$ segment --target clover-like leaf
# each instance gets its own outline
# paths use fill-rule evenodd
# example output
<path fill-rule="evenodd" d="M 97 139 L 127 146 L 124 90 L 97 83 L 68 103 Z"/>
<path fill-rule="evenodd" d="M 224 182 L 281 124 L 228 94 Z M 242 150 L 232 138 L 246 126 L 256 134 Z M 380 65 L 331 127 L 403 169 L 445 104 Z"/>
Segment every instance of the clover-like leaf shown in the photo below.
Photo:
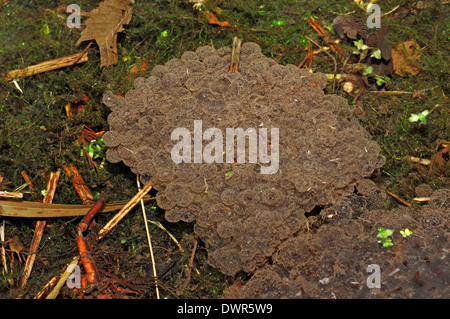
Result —
<path fill-rule="evenodd" d="M 386 229 L 382 227 L 380 227 L 378 228 L 379 234 L 378 233 L 377 238 L 386 238 L 393 235 L 393 234 L 395 230 L 393 229 Z"/>
<path fill-rule="evenodd" d="M 392 240 L 389 238 L 383 238 L 381 241 L 381 242 L 383 245 L 383 246 L 387 248 L 393 246 Z"/>
<path fill-rule="evenodd" d="M 377 59 L 381 59 L 381 51 L 382 50 L 378 49 L 372 53 L 371 56 L 371 57 L 375 57 Z"/>
<path fill-rule="evenodd" d="M 424 111 L 418 114 L 411 114 L 411 115 L 408 120 L 411 122 L 416 122 L 420 120 L 423 124 L 426 124 L 426 117 L 429 113 L 429 111 L 427 110 Z"/>
<path fill-rule="evenodd" d="M 412 234 L 412 230 L 411 232 L 408 228 L 403 229 L 405 230 L 400 230 L 400 232 L 403 237 L 407 237 L 411 235 Z"/>
<path fill-rule="evenodd" d="M 359 51 L 363 51 L 370 48 L 369 46 L 365 45 L 362 39 L 361 39 L 357 41 L 354 41 L 354 45 L 356 46 Z"/>

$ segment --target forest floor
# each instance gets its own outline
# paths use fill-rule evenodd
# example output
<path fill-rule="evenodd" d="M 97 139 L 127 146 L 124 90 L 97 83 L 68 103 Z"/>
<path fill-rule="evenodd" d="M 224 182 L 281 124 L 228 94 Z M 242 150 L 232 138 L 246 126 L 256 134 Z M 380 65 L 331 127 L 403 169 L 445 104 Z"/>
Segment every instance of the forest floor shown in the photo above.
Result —
<path fill-rule="evenodd" d="M 69 28 L 66 23 L 69 16 L 65 9 L 73 1 L 47 1 L 19 2 L 2 0 L 0 6 L 0 154 L 0 191 L 21 192 L 25 201 L 43 201 L 51 172 L 61 172 L 53 199 L 54 204 L 83 204 L 82 200 L 64 168 L 70 165 L 76 168 L 93 196 L 107 192 L 109 201 L 129 201 L 138 191 L 136 177 L 125 165 L 108 163 L 104 157 L 105 148 L 100 142 L 97 148 L 86 139 L 88 132 L 100 133 L 108 130 L 107 116 L 110 111 L 101 101 L 106 90 L 123 94 L 132 88 L 135 77 L 149 76 L 152 68 L 199 46 L 210 45 L 215 47 L 230 46 L 234 37 L 258 43 L 264 54 L 281 64 L 308 65 L 315 72 L 322 72 L 331 76 L 325 91 L 345 97 L 363 126 L 380 145 L 387 162 L 374 178 L 388 193 L 384 207 L 391 209 L 407 206 L 418 213 L 426 202 L 414 200 L 450 186 L 450 110 L 448 104 L 450 63 L 449 2 L 440 0 L 418 1 L 378 1 L 381 11 L 381 24 L 386 33 L 380 36 L 379 48 L 407 49 L 407 61 L 396 61 L 404 73 L 371 68 L 369 56 L 378 49 L 365 42 L 358 32 L 365 28 L 350 18 L 368 18 L 369 14 L 352 0 L 280 1 L 208 0 L 196 6 L 190 1 L 135 1 L 131 20 L 117 36 L 117 63 L 101 68 L 100 51 L 95 41 L 88 49 L 88 61 L 14 80 L 6 78 L 6 72 L 27 67 L 83 51 L 90 41 L 75 45 L 84 28 Z M 206 248 L 195 236 L 192 223 L 168 223 L 154 200 L 150 199 L 144 206 L 149 227 L 157 272 L 160 298 L 219 298 L 232 287 L 244 284 L 252 275 L 227 276 L 208 265 Z M 25 258 L 34 235 L 37 218 L 4 217 L 0 215 L 0 227 L 4 227 L 4 242 L 14 238 L 21 243 L 21 260 L 6 243 L 6 269 L 3 261 L 0 279 L 0 298 L 34 298 L 54 276 L 58 276 L 77 253 L 76 233 L 81 217 L 48 218 L 27 285 L 20 287 Z M 109 284 L 95 298 L 157 298 L 142 208 L 137 204 L 91 252 L 103 277 Z M 321 26 L 333 40 L 339 39 L 340 54 L 331 50 L 307 56 L 309 44 L 314 51 L 329 44 L 331 38 L 318 35 L 311 22 Z M 344 73 L 345 67 L 359 62 L 367 64 L 349 80 L 338 80 L 333 84 L 333 75 Z M 103 213 L 96 216 L 90 232 L 105 225 L 115 213 Z M 333 21 L 338 15 L 347 18 L 343 38 L 339 36 Z M 90 12 L 98 6 L 98 1 L 78 0 L 81 12 Z M 75 298 L 65 286 L 58 297 Z M 26 185 L 23 172 L 30 177 L 31 184 Z M 217 20 L 208 19 L 204 12 L 212 13 Z M 160 222 L 168 232 L 155 225 Z"/>

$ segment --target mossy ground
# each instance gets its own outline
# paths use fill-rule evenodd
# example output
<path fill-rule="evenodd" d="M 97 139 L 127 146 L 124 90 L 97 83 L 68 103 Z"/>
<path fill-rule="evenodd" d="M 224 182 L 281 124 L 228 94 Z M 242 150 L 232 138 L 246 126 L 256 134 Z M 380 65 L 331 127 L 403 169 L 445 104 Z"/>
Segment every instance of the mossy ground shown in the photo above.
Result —
<path fill-rule="evenodd" d="M 288 1 L 223 1 L 209 0 L 205 9 L 215 12 L 220 21 L 229 21 L 232 27 L 213 26 L 187 1 L 136 1 L 131 21 L 118 36 L 118 64 L 101 69 L 98 47 L 94 45 L 89 49 L 89 62 L 16 80 L 23 93 L 12 82 L 0 81 L 0 174 L 4 177 L 0 190 L 12 190 L 24 183 L 21 173 L 24 169 L 32 179 L 35 190 L 25 195 L 27 200 L 41 199 L 50 174 L 66 164 L 74 164 L 93 193 L 108 191 L 111 200 L 129 200 L 137 191 L 134 175 L 123 165 L 105 163 L 102 170 L 93 170 L 80 154 L 81 148 L 76 143 L 80 134 L 80 125 L 87 125 L 95 131 L 108 130 L 106 118 L 110 110 L 100 102 L 106 89 L 123 94 L 133 86 L 130 69 L 145 60 L 148 66 L 141 76 L 148 76 L 152 68 L 199 46 L 210 45 L 217 47 L 230 45 L 234 36 L 258 43 L 266 56 L 272 57 L 282 64 L 298 64 L 303 60 L 308 37 L 320 43 L 320 39 L 305 19 L 312 14 L 331 34 L 332 18 L 342 14 L 361 15 L 361 10 L 351 1 Z M 449 187 L 447 166 L 439 176 L 420 171 L 405 156 L 431 158 L 439 142 L 450 139 L 450 117 L 446 96 L 449 92 L 449 33 L 448 5 L 436 0 L 425 2 L 427 7 L 401 18 L 391 13 L 381 19 L 388 27 L 388 37 L 393 45 L 413 38 L 421 45 L 423 57 L 419 62 L 420 72 L 415 76 L 392 76 L 388 87 L 389 91 L 403 91 L 411 94 L 366 94 L 356 105 L 366 110 L 361 123 L 379 143 L 388 161 L 380 173 L 386 188 L 412 203 L 415 187 L 424 183 L 436 189 Z M 66 25 L 67 13 L 57 13 L 54 2 L 41 0 L 23 4 L 6 0 L 0 11 L 0 73 L 21 68 L 81 51 L 86 43 L 77 48 L 75 44 L 82 29 L 69 29 Z M 192 270 L 189 281 L 186 271 L 195 240 L 192 224 L 170 224 L 164 221 L 163 213 L 150 202 L 146 207 L 148 218 L 162 223 L 178 239 L 185 251 L 182 255 L 166 233 L 153 225 L 149 225 L 158 266 L 163 274 L 160 287 L 162 298 L 216 298 L 237 279 L 224 276 L 206 264 L 207 255 L 200 241 L 193 264 L 199 272 Z M 151 282 L 152 273 L 141 209 L 136 207 L 102 242 L 103 247 L 113 247 L 117 265 L 116 274 L 137 284 L 143 278 Z M 39 256 L 25 290 L 21 292 L 26 299 L 32 297 L 77 254 L 75 236 L 79 218 L 51 219 L 40 246 Z M 27 247 L 33 235 L 36 220 L 5 218 L 7 239 L 17 235 Z M 54 203 L 81 204 L 80 199 L 68 177 L 62 172 L 54 199 Z M 7 283 L 10 278 L 17 284 L 22 266 L 17 264 L 12 274 L 2 274 L 0 281 L 0 297 L 9 299 L 19 293 Z M 333 73 L 335 63 L 324 53 L 315 56 L 312 68 L 316 72 Z M 66 116 L 65 105 L 78 103 L 85 96 L 90 98 L 83 111 L 70 118 Z M 411 5 L 410 1 L 378 1 L 383 13 L 397 6 L 404 8 Z M 432 109 L 426 124 L 410 123 L 408 119 L 411 113 L 417 113 Z M 79 0 L 81 11 L 90 11 L 98 5 L 98 1 Z M 138 297 L 155 297 L 154 286 L 144 287 Z M 345 40 L 340 44 L 347 56 L 354 50 L 352 41 Z M 97 224 L 104 225 L 112 214 L 96 217 Z M 336 92 L 353 103 L 352 98 L 337 85 Z M 411 93 L 418 90 L 426 90 L 420 100 Z M 338 73 L 344 63 L 345 57 L 337 58 Z M 392 207 L 400 204 L 393 200 L 386 204 Z M 59 1 L 58 5 L 69 4 L 74 1 Z M 331 94 L 331 82 L 326 91 Z"/>

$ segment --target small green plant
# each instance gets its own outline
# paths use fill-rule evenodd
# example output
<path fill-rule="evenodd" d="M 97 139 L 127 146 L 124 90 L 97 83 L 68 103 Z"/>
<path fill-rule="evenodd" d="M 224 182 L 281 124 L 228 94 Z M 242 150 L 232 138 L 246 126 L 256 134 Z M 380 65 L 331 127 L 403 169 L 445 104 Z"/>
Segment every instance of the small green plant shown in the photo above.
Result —
<path fill-rule="evenodd" d="M 165 29 L 167 30 L 165 30 L 160 33 L 160 37 L 162 38 L 165 38 L 169 36 L 169 30 Z"/>
<path fill-rule="evenodd" d="M 378 86 L 383 86 L 381 85 L 385 84 L 389 83 L 390 80 L 388 76 L 382 76 L 375 73 L 372 66 L 369 66 L 363 69 L 363 75 L 372 76 L 374 77 Z"/>
<path fill-rule="evenodd" d="M 388 76 L 385 76 L 375 75 L 376 82 L 378 86 L 383 86 L 381 85 L 389 83 L 390 80 Z"/>
<path fill-rule="evenodd" d="M 99 140 L 93 140 L 86 146 L 81 150 L 80 155 L 82 156 L 84 155 L 84 151 L 86 151 L 88 156 L 93 159 L 97 159 L 98 158 L 102 155 L 104 146 L 102 138 L 97 139 Z"/>
<path fill-rule="evenodd" d="M 272 23 L 273 26 L 281 26 L 286 24 L 287 23 L 283 20 L 273 20 Z"/>
<path fill-rule="evenodd" d="M 379 60 L 381 59 L 381 50 L 379 49 L 375 50 L 370 56 L 370 57 L 374 57 Z"/>
<path fill-rule="evenodd" d="M 379 234 L 378 232 L 377 238 L 380 238 L 379 243 L 380 243 L 385 247 L 387 248 L 393 246 L 392 239 L 387 237 L 389 237 L 392 236 L 395 230 L 393 229 L 386 229 L 382 227 L 379 227 L 378 230 Z"/>
<path fill-rule="evenodd" d="M 267 13 L 264 9 L 264 6 L 262 5 L 258 8 L 260 9 L 256 12 L 261 16 L 263 16 L 267 15 Z"/>
<path fill-rule="evenodd" d="M 379 243 L 380 243 L 385 247 L 387 248 L 393 246 L 392 238 L 388 238 L 390 237 L 394 234 L 395 230 L 393 229 L 386 229 L 383 227 L 378 227 L 378 233 L 377 238 L 380 238 Z M 400 233 L 404 238 L 410 236 L 413 232 L 407 228 L 400 230 Z"/>
<path fill-rule="evenodd" d="M 411 232 L 408 228 L 403 229 L 405 230 L 400 230 L 400 232 L 403 237 L 407 237 L 411 235 L 412 234 L 412 230 Z"/>
<path fill-rule="evenodd" d="M 363 75 L 371 75 L 376 74 L 373 71 L 373 67 L 371 66 L 369 66 L 363 69 Z"/>
<path fill-rule="evenodd" d="M 373 57 L 377 59 L 381 59 L 381 51 L 380 49 L 376 49 L 365 44 L 364 43 L 362 39 L 353 42 L 357 50 L 353 50 L 352 54 L 360 55 L 360 61 L 364 59 L 371 50 L 372 52 L 370 56 L 371 57 Z"/>
<path fill-rule="evenodd" d="M 410 121 L 408 122 L 416 122 L 420 120 L 421 123 L 426 124 L 426 118 L 429 113 L 429 111 L 427 110 L 424 111 L 418 114 L 411 114 L 411 115 L 408 120 Z"/>
<path fill-rule="evenodd" d="M 230 171 L 231 172 L 227 172 L 225 175 L 225 179 L 227 180 L 231 178 L 234 174 L 234 172 Z"/>
<path fill-rule="evenodd" d="M 353 51 L 353 54 L 360 54 L 365 51 L 369 49 L 370 49 L 370 47 L 364 44 L 363 40 L 361 39 L 357 41 L 355 41 L 353 42 L 357 49 Z"/>

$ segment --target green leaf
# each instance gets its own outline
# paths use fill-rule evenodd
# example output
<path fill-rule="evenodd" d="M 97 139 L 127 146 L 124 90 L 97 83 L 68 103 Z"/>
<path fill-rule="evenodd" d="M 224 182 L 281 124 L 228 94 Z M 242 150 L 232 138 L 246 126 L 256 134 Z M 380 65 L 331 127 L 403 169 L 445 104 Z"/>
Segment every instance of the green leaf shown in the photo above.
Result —
<path fill-rule="evenodd" d="M 231 171 L 229 172 L 228 172 L 225 174 L 226 180 L 230 179 L 234 174 L 235 173 Z"/>
<path fill-rule="evenodd" d="M 417 122 L 419 120 L 419 116 L 416 114 L 411 114 L 411 115 L 408 120 L 411 122 Z"/>
<path fill-rule="evenodd" d="M 426 124 L 426 117 L 429 113 L 429 111 L 427 110 L 424 111 L 418 114 L 419 120 L 424 124 Z"/>
<path fill-rule="evenodd" d="M 383 227 L 379 227 L 378 229 L 379 233 L 377 236 L 377 238 L 386 238 L 390 236 L 392 236 L 395 231 L 394 229 L 384 229 Z"/>
<path fill-rule="evenodd" d="M 412 230 L 411 232 L 408 228 L 403 229 L 405 230 L 400 230 L 400 234 L 401 233 L 403 237 L 407 237 L 411 235 L 412 234 Z"/>
<path fill-rule="evenodd" d="M 160 33 L 160 37 L 163 38 L 167 37 L 169 34 L 169 30 L 165 29 L 167 30 L 165 30 Z"/>
<path fill-rule="evenodd" d="M 51 32 L 51 31 L 48 25 L 46 24 L 45 23 L 42 27 L 41 31 L 46 35 L 50 34 Z"/>
<path fill-rule="evenodd" d="M 384 84 L 389 82 L 389 78 L 386 76 L 382 76 L 376 75 L 375 77 L 377 81 L 377 85 L 380 86 Z"/>
<path fill-rule="evenodd" d="M 426 117 L 429 113 L 429 111 L 427 110 L 424 111 L 418 114 L 411 114 L 410 118 L 408 120 L 411 122 L 417 122 L 419 120 L 424 124 L 426 124 Z"/>
<path fill-rule="evenodd" d="M 283 20 L 273 20 L 272 25 L 275 26 L 280 26 L 285 24 L 285 21 Z"/>
<path fill-rule="evenodd" d="M 383 238 L 381 241 L 381 242 L 383 245 L 383 246 L 387 248 L 393 246 L 392 240 L 389 238 Z"/>
<path fill-rule="evenodd" d="M 421 113 L 418 114 L 419 119 L 422 123 L 426 124 L 426 117 Z"/>
<path fill-rule="evenodd" d="M 381 59 L 381 53 L 380 49 L 378 49 L 372 53 L 371 56 L 371 57 L 375 57 L 377 59 Z"/>
<path fill-rule="evenodd" d="M 363 75 L 368 75 L 373 74 L 373 68 L 374 67 L 370 66 L 364 69 L 363 70 Z"/>
<path fill-rule="evenodd" d="M 365 45 L 362 39 L 361 39 L 357 41 L 354 41 L 354 45 L 356 46 L 358 50 L 363 51 L 370 48 L 368 47 L 370 46 Z"/>

